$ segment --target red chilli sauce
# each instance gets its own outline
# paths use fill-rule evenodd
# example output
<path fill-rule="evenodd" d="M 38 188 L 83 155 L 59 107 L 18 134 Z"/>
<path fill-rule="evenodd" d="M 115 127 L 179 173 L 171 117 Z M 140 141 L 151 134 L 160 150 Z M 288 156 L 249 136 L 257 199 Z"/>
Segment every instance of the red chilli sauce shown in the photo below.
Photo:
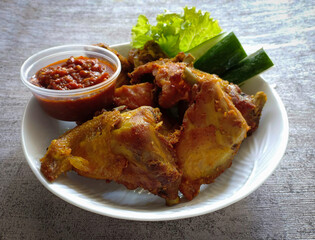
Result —
<path fill-rule="evenodd" d="M 115 66 L 108 61 L 99 59 L 80 56 L 81 57 L 73 57 L 53 63 L 41 69 L 31 78 L 30 82 L 35 85 L 43 88 L 63 91 L 66 90 L 71 90 L 89 87 L 104 82 L 112 76 L 116 70 Z M 103 88 L 91 90 L 74 97 L 64 98 L 45 97 L 37 94 L 36 97 L 43 109 L 50 115 L 60 120 L 71 121 L 84 121 L 93 116 L 95 112 L 109 106 L 113 103 L 113 98 L 115 87 L 115 81 L 111 81 L 106 85 L 105 83 Z"/>
<path fill-rule="evenodd" d="M 110 77 L 114 72 L 114 71 L 108 63 L 100 60 L 96 58 L 90 58 L 81 56 L 76 58 L 72 57 L 66 60 L 62 60 L 47 66 L 39 70 L 36 75 L 31 78 L 30 82 L 36 86 L 43 87 L 48 89 L 63 90 L 68 90 L 89 87 L 104 81 Z"/>

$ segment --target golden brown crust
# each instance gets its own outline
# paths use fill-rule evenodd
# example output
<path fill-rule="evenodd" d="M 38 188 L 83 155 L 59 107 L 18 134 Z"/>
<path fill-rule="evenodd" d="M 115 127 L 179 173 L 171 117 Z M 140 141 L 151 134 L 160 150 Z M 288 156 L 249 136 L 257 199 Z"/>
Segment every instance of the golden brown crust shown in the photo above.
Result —
<path fill-rule="evenodd" d="M 166 137 L 158 131 L 160 122 L 161 114 L 159 109 L 146 106 L 138 108 L 134 110 L 121 113 L 118 111 L 111 111 L 105 112 L 62 135 L 59 139 L 53 141 L 46 154 L 41 160 L 41 171 L 48 180 L 53 181 L 61 174 L 73 169 L 79 174 L 90 178 L 112 180 L 123 184 L 130 189 L 141 187 L 148 190 L 152 193 L 171 200 L 177 198 L 181 176 L 181 172 L 177 169 L 174 149 Z"/>
<path fill-rule="evenodd" d="M 116 106 L 120 106 L 124 105 L 125 106 L 129 109 L 135 109 L 141 106 L 150 106 L 154 107 L 155 103 L 154 102 L 154 94 L 155 88 L 153 84 L 146 82 L 147 83 L 143 83 L 132 85 L 124 85 L 120 87 L 115 90 L 114 102 Z"/>
<path fill-rule="evenodd" d="M 176 148 L 179 168 L 183 171 L 182 181 L 180 186 L 180 190 L 186 198 L 190 200 L 196 196 L 199 192 L 200 185 L 210 183 L 217 177 L 227 168 L 231 165 L 231 162 L 238 149 L 238 147 L 245 137 L 249 128 L 245 120 L 241 114 L 235 107 L 226 93 L 222 90 L 219 79 L 214 76 L 209 75 L 207 80 L 201 82 L 193 102 L 187 110 L 183 120 L 182 130 Z"/>

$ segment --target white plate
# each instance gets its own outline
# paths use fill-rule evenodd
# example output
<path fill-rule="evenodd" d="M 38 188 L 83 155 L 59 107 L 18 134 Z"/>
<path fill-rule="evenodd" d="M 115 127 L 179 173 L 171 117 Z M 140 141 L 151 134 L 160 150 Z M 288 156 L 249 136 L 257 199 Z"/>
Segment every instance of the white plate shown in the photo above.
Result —
<path fill-rule="evenodd" d="M 128 190 L 122 185 L 114 183 L 105 183 L 105 181 L 85 178 L 71 172 L 64 176 L 59 177 L 54 183 L 49 183 L 40 172 L 40 164 L 39 159 L 44 155 L 51 140 L 56 138 L 68 129 L 73 128 L 76 124 L 56 120 L 46 115 L 42 110 L 34 98 L 30 100 L 26 108 L 22 122 L 22 142 L 25 155 L 28 162 L 35 175 L 44 186 L 53 193 L 64 200 L 83 209 L 99 214 L 122 219 L 150 221 L 156 221 L 178 219 L 196 216 L 212 212 L 230 205 L 242 199 L 254 191 L 268 178 L 278 165 L 285 151 L 288 139 L 288 120 L 286 111 L 282 102 L 275 90 L 270 87 L 261 77 L 255 77 L 245 83 L 242 89 L 249 94 L 253 94 L 258 91 L 263 91 L 267 94 L 268 100 L 263 111 L 259 128 L 254 134 L 243 142 L 239 152 L 236 156 L 231 167 L 224 172 L 213 184 L 203 185 L 199 195 L 190 202 L 183 200 L 180 204 L 170 207 L 165 206 L 164 200 L 141 189 L 133 191 Z M 129 44 L 113 45 L 121 54 L 126 54 L 129 48 Z"/>

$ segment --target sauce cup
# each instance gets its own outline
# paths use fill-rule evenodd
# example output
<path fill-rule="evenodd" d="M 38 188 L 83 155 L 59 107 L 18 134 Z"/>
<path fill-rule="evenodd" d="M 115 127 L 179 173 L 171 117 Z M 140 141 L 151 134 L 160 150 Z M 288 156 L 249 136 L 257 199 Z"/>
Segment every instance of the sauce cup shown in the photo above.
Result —
<path fill-rule="evenodd" d="M 93 117 L 95 112 L 111 106 L 113 102 L 116 80 L 121 70 L 121 63 L 117 56 L 109 50 L 97 46 L 87 45 L 64 45 L 51 48 L 38 52 L 26 60 L 23 64 L 21 68 L 20 74 L 22 82 L 27 86 L 39 103 L 43 110 L 50 116 L 59 120 L 70 121 L 83 121 Z M 109 78 L 102 82 L 88 87 L 69 90 L 60 90 L 48 89 L 34 85 L 29 81 L 40 69 L 56 62 L 69 58 L 72 56 L 76 57 L 83 56 L 93 58 L 97 58 L 101 60 L 106 61 L 114 67 L 115 71 Z"/>

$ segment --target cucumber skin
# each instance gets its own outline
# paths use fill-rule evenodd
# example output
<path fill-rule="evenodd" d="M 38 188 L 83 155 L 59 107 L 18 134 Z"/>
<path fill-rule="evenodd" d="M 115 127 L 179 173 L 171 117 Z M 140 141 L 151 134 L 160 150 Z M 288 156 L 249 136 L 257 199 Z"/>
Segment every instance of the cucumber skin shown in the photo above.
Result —
<path fill-rule="evenodd" d="M 195 47 L 191 49 L 184 53 L 189 54 L 190 54 L 197 60 L 206 52 L 210 49 L 217 43 L 227 35 L 227 33 L 222 33 L 218 35 Z"/>
<path fill-rule="evenodd" d="M 247 56 L 247 55 L 243 48 L 241 44 L 233 32 L 231 32 L 220 41 L 211 48 L 202 56 L 194 63 L 194 67 L 200 70 L 213 74 L 221 75 L 229 69 L 238 63 Z"/>
<path fill-rule="evenodd" d="M 261 49 L 250 55 L 241 61 L 221 76 L 219 76 L 223 79 L 236 84 L 239 84 L 257 75 L 266 70 L 274 65 L 273 63 L 262 47 Z"/>

